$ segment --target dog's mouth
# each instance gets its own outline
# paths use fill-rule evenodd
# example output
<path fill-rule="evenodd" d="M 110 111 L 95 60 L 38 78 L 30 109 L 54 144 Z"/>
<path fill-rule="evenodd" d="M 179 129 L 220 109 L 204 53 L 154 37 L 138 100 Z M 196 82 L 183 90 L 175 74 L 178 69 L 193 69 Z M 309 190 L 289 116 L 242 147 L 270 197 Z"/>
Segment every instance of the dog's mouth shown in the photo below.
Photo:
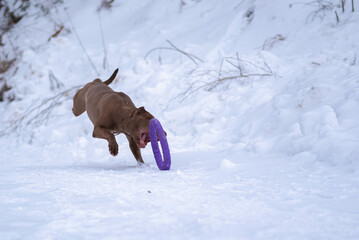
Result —
<path fill-rule="evenodd" d="M 141 133 L 138 146 L 141 148 L 145 148 L 148 142 L 150 142 L 150 140 L 149 133 L 145 132 Z"/>

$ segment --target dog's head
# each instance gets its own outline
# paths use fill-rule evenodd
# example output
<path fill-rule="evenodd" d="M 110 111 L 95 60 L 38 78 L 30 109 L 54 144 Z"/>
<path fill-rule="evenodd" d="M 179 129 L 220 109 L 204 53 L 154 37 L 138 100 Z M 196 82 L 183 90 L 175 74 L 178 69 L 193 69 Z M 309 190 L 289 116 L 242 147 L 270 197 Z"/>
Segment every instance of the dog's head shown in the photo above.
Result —
<path fill-rule="evenodd" d="M 148 112 L 146 111 L 144 107 L 138 107 L 133 113 L 133 119 L 132 124 L 133 122 L 133 128 L 134 128 L 131 134 L 131 137 L 135 140 L 137 145 L 141 148 L 145 148 L 148 142 L 150 142 L 149 131 L 149 124 L 150 120 L 154 118 L 154 116 Z"/>

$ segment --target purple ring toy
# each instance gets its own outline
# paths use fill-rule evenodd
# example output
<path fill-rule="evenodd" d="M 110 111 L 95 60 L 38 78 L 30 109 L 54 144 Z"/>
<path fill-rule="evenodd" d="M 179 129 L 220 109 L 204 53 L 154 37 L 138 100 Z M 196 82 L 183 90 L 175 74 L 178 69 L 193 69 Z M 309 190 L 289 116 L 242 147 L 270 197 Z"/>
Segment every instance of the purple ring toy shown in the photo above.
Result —
<path fill-rule="evenodd" d="M 151 145 L 157 165 L 160 170 L 169 170 L 171 165 L 171 158 L 168 144 L 165 133 L 160 123 L 157 119 L 154 118 L 150 120 L 149 127 L 149 133 L 150 137 Z M 158 144 L 157 137 L 157 135 L 160 141 L 161 145 L 161 146 L 163 153 L 163 160 Z"/>

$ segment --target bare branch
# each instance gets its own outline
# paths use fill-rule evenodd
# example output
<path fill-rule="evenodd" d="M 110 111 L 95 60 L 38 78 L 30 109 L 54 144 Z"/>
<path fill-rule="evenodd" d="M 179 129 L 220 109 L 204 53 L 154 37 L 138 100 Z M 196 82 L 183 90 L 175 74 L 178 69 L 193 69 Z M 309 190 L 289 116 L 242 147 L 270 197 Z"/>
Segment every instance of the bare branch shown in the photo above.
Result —
<path fill-rule="evenodd" d="M 176 47 L 171 41 L 167 40 L 166 40 L 174 49 L 181 53 L 185 55 L 189 58 L 196 64 L 199 64 L 194 60 L 196 59 L 201 62 L 203 63 L 203 60 L 196 56 L 192 54 L 190 54 Z"/>
<path fill-rule="evenodd" d="M 192 54 L 186 52 L 180 49 L 174 45 L 171 41 L 167 40 L 166 40 L 170 45 L 172 47 L 157 47 L 150 50 L 145 54 L 144 59 L 148 59 L 147 58 L 153 51 L 160 50 L 167 50 L 176 51 L 186 56 L 193 62 L 197 65 L 198 65 L 198 61 L 203 63 L 203 60 L 196 56 Z"/>
<path fill-rule="evenodd" d="M 264 60 L 262 66 L 260 66 L 249 61 L 243 60 L 239 58 L 237 53 L 236 58 L 230 57 L 223 57 L 220 63 L 219 70 L 204 70 L 196 69 L 190 72 L 188 76 L 191 79 L 195 79 L 185 91 L 177 96 L 175 99 L 179 99 L 180 103 L 188 97 L 192 95 L 201 90 L 211 91 L 218 87 L 222 85 L 226 88 L 234 81 L 242 85 L 252 84 L 253 80 L 275 75 L 274 74 L 271 69 Z M 224 85 L 224 83 L 228 83 Z"/>
<path fill-rule="evenodd" d="M 75 35 L 79 42 L 82 49 L 86 55 L 90 64 L 94 70 L 97 75 L 99 75 L 99 74 L 87 51 L 78 34 L 75 27 L 69 14 L 67 10 L 67 8 L 64 9 L 69 19 L 71 25 L 75 34 Z"/>
<path fill-rule="evenodd" d="M 59 29 L 53 34 L 52 34 L 48 39 L 49 42 L 52 38 L 56 38 L 61 32 L 64 28 L 64 25 L 61 25 Z"/>
<path fill-rule="evenodd" d="M 77 90 L 84 85 L 78 85 L 80 86 L 75 86 L 59 93 L 52 97 L 46 98 L 41 101 L 37 100 L 29 106 L 29 107 L 21 116 L 14 120 L 8 121 L 8 126 L 0 130 L 0 136 L 8 135 L 17 132 L 20 136 L 21 130 L 25 127 L 30 126 L 35 127 L 39 126 L 44 123 L 48 120 L 52 112 L 56 107 L 60 105 L 66 100 L 71 99 L 73 94 L 70 94 L 71 92 Z"/>
<path fill-rule="evenodd" d="M 334 11 L 336 16 L 336 20 L 338 24 L 340 22 L 339 17 L 337 11 Z"/>
<path fill-rule="evenodd" d="M 353 13 L 355 11 L 354 6 L 354 0 L 351 0 L 352 10 Z"/>
<path fill-rule="evenodd" d="M 331 2 L 327 0 L 312 0 L 314 1 L 306 2 L 297 2 L 292 4 L 302 4 L 306 6 L 313 7 L 315 7 L 315 10 L 310 13 L 307 17 L 306 22 L 307 24 L 309 21 L 313 21 L 317 18 L 321 19 L 322 21 L 326 14 L 326 13 L 334 8 L 334 4 Z"/>
<path fill-rule="evenodd" d="M 101 15 L 100 11 L 98 11 L 99 24 L 100 26 L 101 39 L 103 47 L 104 55 L 103 63 L 103 67 L 105 70 L 109 68 L 108 65 L 109 65 L 108 62 L 106 46 L 105 42 L 103 29 Z M 102 4 L 104 3 L 103 1 Z"/>

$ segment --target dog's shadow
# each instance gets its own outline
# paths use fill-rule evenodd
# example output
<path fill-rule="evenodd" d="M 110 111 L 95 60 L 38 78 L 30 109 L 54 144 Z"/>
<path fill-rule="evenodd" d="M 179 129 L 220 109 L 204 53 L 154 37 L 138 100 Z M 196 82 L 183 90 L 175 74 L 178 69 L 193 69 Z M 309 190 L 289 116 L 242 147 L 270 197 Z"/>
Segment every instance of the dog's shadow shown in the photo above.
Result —
<path fill-rule="evenodd" d="M 123 172 L 144 171 L 149 170 L 154 168 L 153 164 L 152 164 L 147 163 L 134 165 L 116 164 L 94 163 L 88 163 L 90 164 L 85 164 L 63 165 L 56 165 L 34 166 L 29 166 L 23 167 L 30 170 L 42 171 L 40 170 L 47 171 L 57 171 L 55 170 L 63 171 L 67 170 L 72 171 L 108 171 Z"/>

